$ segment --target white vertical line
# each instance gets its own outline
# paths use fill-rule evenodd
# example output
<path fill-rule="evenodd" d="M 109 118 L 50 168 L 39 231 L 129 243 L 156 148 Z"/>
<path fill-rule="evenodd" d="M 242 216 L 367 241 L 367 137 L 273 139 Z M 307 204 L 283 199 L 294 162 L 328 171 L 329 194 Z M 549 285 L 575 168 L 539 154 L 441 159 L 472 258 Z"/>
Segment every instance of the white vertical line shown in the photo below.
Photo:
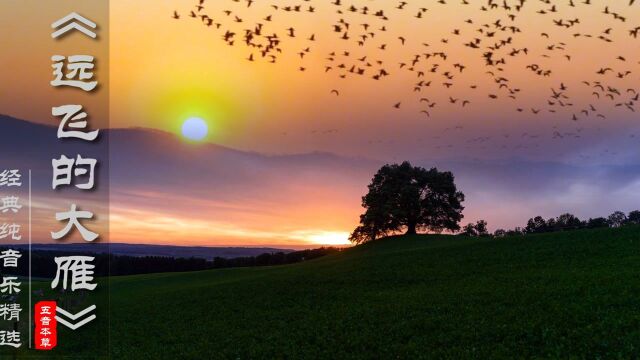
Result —
<path fill-rule="evenodd" d="M 29 337 L 29 348 L 32 349 L 32 331 L 31 327 L 32 307 L 32 252 L 31 248 L 32 242 L 32 194 L 31 173 L 31 169 L 29 169 L 29 251 L 29 296 L 29 321 L 28 325 Z"/>

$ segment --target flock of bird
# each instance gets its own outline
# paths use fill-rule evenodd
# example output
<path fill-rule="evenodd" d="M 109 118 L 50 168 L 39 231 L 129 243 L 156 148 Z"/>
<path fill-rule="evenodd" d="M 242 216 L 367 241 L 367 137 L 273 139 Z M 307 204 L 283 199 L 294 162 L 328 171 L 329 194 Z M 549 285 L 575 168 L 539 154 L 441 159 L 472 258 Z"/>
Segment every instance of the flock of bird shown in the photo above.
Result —
<path fill-rule="evenodd" d="M 276 63 L 285 55 L 296 59 L 296 71 L 309 71 L 313 63 L 305 61 L 318 48 L 335 47 L 331 51 L 321 54 L 324 64 L 317 71 L 336 78 L 335 84 L 340 84 L 340 79 L 356 77 L 379 81 L 398 74 L 411 79 L 406 92 L 415 94 L 410 98 L 390 100 L 392 108 L 399 109 L 413 101 L 421 116 L 431 117 L 435 109 L 445 107 L 468 108 L 478 101 L 511 101 L 515 111 L 532 115 L 558 113 L 576 122 L 584 118 L 605 119 L 615 107 L 635 114 L 640 94 L 637 88 L 640 59 L 630 59 L 620 54 L 612 54 L 607 64 L 581 68 L 583 81 L 569 84 L 555 67 L 560 62 L 572 64 L 576 57 L 602 59 L 604 54 L 593 54 L 600 48 L 614 42 L 626 42 L 622 48 L 639 47 L 640 26 L 628 24 L 635 14 L 640 15 L 640 4 L 633 0 L 600 1 L 596 0 L 425 0 L 414 2 L 399 0 L 393 4 L 389 1 L 365 1 L 366 5 L 350 4 L 359 0 L 329 0 L 320 4 L 318 0 L 299 0 L 295 5 L 275 4 L 256 9 L 258 3 L 266 0 L 229 0 L 225 3 L 198 0 L 193 8 L 174 11 L 173 18 L 194 20 L 219 33 L 219 40 L 230 46 L 243 46 L 247 51 L 246 61 Z M 438 19 L 438 9 L 445 6 L 477 6 L 477 12 L 484 20 L 459 18 L 459 24 L 453 24 L 447 36 L 436 40 L 429 32 L 429 22 L 409 35 L 391 30 L 410 17 L 418 21 Z M 294 16 L 314 16 L 320 9 L 335 14 L 335 21 L 305 32 L 286 23 Z M 554 82 L 546 98 L 534 107 L 525 90 L 531 87 L 531 82 L 517 84 L 525 73 L 539 80 Z M 583 19 L 570 9 L 586 8 L 601 17 L 599 21 L 606 29 L 582 28 Z M 529 30 L 524 24 L 536 20 L 544 31 L 532 35 L 539 39 L 530 45 L 531 37 L 521 39 Z M 588 53 L 572 51 L 571 41 L 584 40 L 593 51 Z M 486 82 L 471 76 L 463 82 L 462 78 L 469 72 L 486 76 Z M 333 96 L 342 96 L 341 87 L 337 85 L 327 90 Z M 389 52 L 402 60 L 394 63 L 387 60 Z M 256 22 L 247 20 L 258 12 L 261 20 Z M 554 138 L 565 137 L 560 132 L 554 131 Z M 460 48 L 470 55 L 460 56 Z"/>

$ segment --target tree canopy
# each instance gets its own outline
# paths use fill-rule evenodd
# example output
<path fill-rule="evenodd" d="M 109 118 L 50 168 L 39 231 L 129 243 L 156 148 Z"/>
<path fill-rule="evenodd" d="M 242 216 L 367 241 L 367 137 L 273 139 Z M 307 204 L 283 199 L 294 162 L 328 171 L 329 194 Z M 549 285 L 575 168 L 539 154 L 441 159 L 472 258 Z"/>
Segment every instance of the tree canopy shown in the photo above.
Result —
<path fill-rule="evenodd" d="M 425 231 L 442 232 L 443 230 L 456 231 L 460 229 L 459 223 L 462 218 L 464 194 L 457 190 L 452 172 L 441 172 L 434 168 L 427 170 L 421 167 L 412 166 L 408 161 L 401 164 L 387 164 L 378 170 L 368 187 L 368 192 L 362 199 L 362 205 L 366 210 L 360 217 L 360 225 L 351 233 L 350 240 L 356 243 L 361 243 L 404 230 L 408 234 L 415 234 L 418 230 Z"/>

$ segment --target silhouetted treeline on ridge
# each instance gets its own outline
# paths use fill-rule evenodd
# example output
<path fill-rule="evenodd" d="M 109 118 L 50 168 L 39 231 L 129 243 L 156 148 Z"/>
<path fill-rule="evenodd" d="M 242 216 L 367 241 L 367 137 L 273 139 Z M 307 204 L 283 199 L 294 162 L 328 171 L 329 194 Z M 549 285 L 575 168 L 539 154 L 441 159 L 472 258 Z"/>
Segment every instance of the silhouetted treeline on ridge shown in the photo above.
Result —
<path fill-rule="evenodd" d="M 322 247 L 320 248 L 303 250 L 286 253 L 282 252 L 266 253 L 256 256 L 229 258 L 216 257 L 212 260 L 201 258 L 179 258 L 156 256 L 145 256 L 141 257 L 121 255 L 112 255 L 105 253 L 70 253 L 54 251 L 44 251 L 38 250 L 32 252 L 32 277 L 50 278 L 54 276 L 57 270 L 54 258 L 73 255 L 84 255 L 96 257 L 93 263 L 95 267 L 95 276 L 116 276 L 168 272 L 183 272 L 238 267 L 268 266 L 290 264 L 313 259 L 326 255 L 338 252 L 342 250 L 334 247 Z M 22 251 L 22 255 L 17 268 L 3 269 L 7 274 L 23 276 L 29 276 L 29 255 L 27 251 Z M 0 251 L 4 251 L 10 248 L 5 246 Z"/>
<path fill-rule="evenodd" d="M 602 217 L 590 218 L 587 220 L 581 220 L 576 216 L 570 213 L 566 213 L 554 218 L 550 218 L 546 220 L 541 216 L 536 216 L 529 219 L 525 227 L 517 227 L 511 230 L 497 229 L 493 234 L 494 237 L 499 237 L 521 235 L 553 232 L 583 229 L 608 228 L 616 228 L 628 225 L 640 225 L 640 210 L 635 210 L 626 214 L 620 211 L 616 211 L 607 217 Z M 479 220 L 476 224 L 470 223 L 463 227 L 459 235 L 468 236 L 491 236 L 487 229 L 487 222 L 483 220 Z"/>

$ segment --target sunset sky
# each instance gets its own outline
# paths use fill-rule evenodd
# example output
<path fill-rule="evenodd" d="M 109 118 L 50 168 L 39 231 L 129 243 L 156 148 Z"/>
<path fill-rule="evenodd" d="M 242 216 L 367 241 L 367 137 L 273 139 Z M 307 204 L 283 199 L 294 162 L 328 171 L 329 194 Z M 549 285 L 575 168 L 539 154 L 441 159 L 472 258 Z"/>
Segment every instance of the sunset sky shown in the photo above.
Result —
<path fill-rule="evenodd" d="M 582 217 L 605 215 L 614 210 L 628 211 L 637 207 L 640 182 L 640 116 L 619 103 L 629 100 L 640 79 L 640 38 L 630 37 L 629 31 L 640 25 L 640 6 L 629 7 L 626 1 L 592 1 L 593 5 L 555 0 L 557 12 L 537 13 L 552 6 L 529 0 L 512 23 L 503 9 L 480 11 L 485 2 L 410 2 L 398 10 L 400 2 L 356 0 L 342 6 L 342 15 L 331 2 L 301 1 L 303 12 L 283 12 L 284 3 L 257 1 L 248 8 L 246 1 L 205 2 L 203 11 L 222 27 L 206 27 L 201 19 L 188 17 L 198 1 L 184 0 L 111 0 L 109 17 L 95 1 L 76 11 L 101 24 L 104 37 L 96 54 L 110 70 L 99 73 L 111 98 L 108 105 L 99 96 L 83 100 L 97 118 L 109 111 L 110 128 L 147 128 L 168 133 L 156 133 L 158 144 L 130 148 L 145 153 L 140 159 L 158 161 L 137 171 L 112 143 L 111 241 L 141 243 L 298 246 L 344 243 L 361 210 L 359 202 L 375 169 L 386 162 L 409 160 L 417 164 L 451 169 L 467 197 L 464 222 L 486 218 L 491 228 L 521 226 L 533 215 L 555 216 L 568 210 Z M 0 21 L 13 29 L 30 27 L 18 36 L 0 35 L 0 45 L 13 51 L 0 55 L 0 113 L 40 123 L 56 124 L 49 114 L 52 105 L 65 97 L 49 88 L 51 53 L 69 51 L 90 44 L 77 34 L 57 44 L 50 41 L 50 23 L 66 14 L 65 8 L 52 2 L 5 0 L 0 3 Z M 243 31 L 259 22 L 264 24 L 264 34 L 279 33 L 282 51 L 274 65 L 260 58 L 259 51 L 241 44 Z M 514 40 L 499 53 L 527 47 L 528 55 L 508 56 L 502 72 L 484 65 L 483 49 L 472 49 L 462 44 L 481 37 L 485 47 L 509 36 Z M 182 123 L 190 117 L 203 118 L 210 129 L 205 142 L 189 143 L 179 135 Z M 497 20 L 522 30 L 516 34 L 499 33 L 491 39 L 476 30 Z M 418 65 L 426 74 L 422 79 L 408 69 L 415 54 L 446 52 L 448 60 L 429 58 Z M 339 77 L 338 63 L 363 65 L 367 62 L 374 64 L 365 76 Z M 562 85 L 572 106 L 549 113 L 548 99 Z M 595 81 L 622 91 L 616 101 L 592 95 Z M 389 21 L 347 11 L 350 5 L 384 11 Z M 516 99 L 510 99 L 488 71 L 508 79 L 509 87 L 520 89 Z M 341 40 L 333 28 L 341 18 L 350 23 L 350 41 Z M 165 165 L 161 156 L 184 171 L 159 178 Z M 356 43 L 365 23 L 376 33 L 361 46 Z M 377 82 L 369 76 L 382 66 L 392 75 Z M 221 38 L 226 30 L 237 32 L 234 46 L 227 45 Z M 543 78 L 526 67 L 534 64 L 553 73 Z M 569 28 L 555 25 L 553 20 L 569 21 L 578 18 L 580 23 Z M 421 96 L 437 103 L 426 117 Z M 625 23 L 602 11 L 605 7 L 627 18 Z M 421 80 L 434 82 L 415 93 L 414 84 Z M 469 101 L 470 105 L 449 104 L 449 98 Z M 615 70 L 603 76 L 595 73 L 606 66 Z M 331 71 L 325 71 L 329 56 L 334 58 Z M 287 37 L 289 27 L 295 28 L 296 38 Z M 454 75 L 453 81 L 442 76 L 445 70 Z M 435 62 L 440 66 L 436 73 L 428 72 Z M 440 85 L 448 80 L 454 84 L 448 89 Z M 453 64 L 465 64 L 461 74 Z M 598 110 L 580 114 L 591 105 Z M 615 73 L 632 72 L 619 79 Z M 297 54 L 309 47 L 303 59 Z M 253 52 L 256 62 L 246 60 Z M 429 9 L 416 18 L 422 7 Z M 171 18 L 176 10 L 181 19 Z M 603 34 L 612 42 L 598 39 Z"/>

